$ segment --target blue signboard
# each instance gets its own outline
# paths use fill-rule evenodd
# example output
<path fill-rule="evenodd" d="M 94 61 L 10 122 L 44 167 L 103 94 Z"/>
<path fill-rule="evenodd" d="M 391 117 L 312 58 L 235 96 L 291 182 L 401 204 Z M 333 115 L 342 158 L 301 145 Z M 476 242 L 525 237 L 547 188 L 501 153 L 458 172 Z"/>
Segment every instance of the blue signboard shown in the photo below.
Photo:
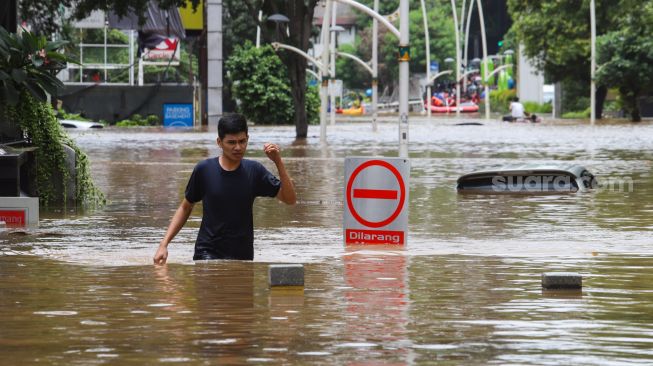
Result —
<path fill-rule="evenodd" d="M 436 73 L 440 72 L 439 71 L 439 65 L 437 61 L 431 61 L 430 64 L 430 71 Z"/>
<path fill-rule="evenodd" d="M 193 104 L 163 104 L 163 123 L 164 127 L 193 127 Z"/>

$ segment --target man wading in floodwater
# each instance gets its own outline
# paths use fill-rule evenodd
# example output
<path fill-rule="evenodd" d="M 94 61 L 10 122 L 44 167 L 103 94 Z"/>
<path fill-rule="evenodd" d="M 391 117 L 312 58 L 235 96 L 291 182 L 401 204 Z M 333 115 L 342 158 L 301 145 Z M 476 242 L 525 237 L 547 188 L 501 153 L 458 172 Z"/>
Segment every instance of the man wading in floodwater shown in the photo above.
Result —
<path fill-rule="evenodd" d="M 235 114 L 222 117 L 219 121 L 217 144 L 222 150 L 222 155 L 199 162 L 195 167 L 186 188 L 185 197 L 174 215 L 153 259 L 155 264 L 165 264 L 168 256 L 167 247 L 186 222 L 196 202 L 203 201 L 203 215 L 195 246 L 194 260 L 219 259 L 253 260 L 253 220 L 252 207 L 255 198 L 259 196 L 275 197 L 287 204 L 294 204 L 296 200 L 294 187 L 282 161 L 279 146 L 269 143 L 264 144 L 264 152 L 277 167 L 279 178 L 270 173 L 263 165 L 255 161 L 244 159 L 248 141 L 248 132 L 246 120 L 242 115 Z"/>

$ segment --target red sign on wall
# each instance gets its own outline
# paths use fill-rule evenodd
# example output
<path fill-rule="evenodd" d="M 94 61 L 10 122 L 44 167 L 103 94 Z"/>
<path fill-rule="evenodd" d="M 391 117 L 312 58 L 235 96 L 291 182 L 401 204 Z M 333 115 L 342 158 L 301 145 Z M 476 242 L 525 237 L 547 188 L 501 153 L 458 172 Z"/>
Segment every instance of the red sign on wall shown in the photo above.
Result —
<path fill-rule="evenodd" d="M 0 210 L 0 221 L 4 221 L 7 226 L 26 226 L 26 210 Z"/>

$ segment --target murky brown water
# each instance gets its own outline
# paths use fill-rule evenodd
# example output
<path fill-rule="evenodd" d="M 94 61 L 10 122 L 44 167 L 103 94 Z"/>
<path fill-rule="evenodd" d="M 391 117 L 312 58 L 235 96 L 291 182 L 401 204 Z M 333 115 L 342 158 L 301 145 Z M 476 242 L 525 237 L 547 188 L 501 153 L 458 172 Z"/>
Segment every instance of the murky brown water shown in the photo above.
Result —
<path fill-rule="evenodd" d="M 502 124 L 494 122 L 481 126 L 455 126 L 453 120 L 412 121 L 409 245 L 405 250 L 344 250 L 341 231 L 344 156 L 396 156 L 397 124 L 383 124 L 375 135 L 367 123 L 348 123 L 329 128 L 329 146 L 320 146 L 317 126 L 311 127 L 308 141 L 295 143 L 293 127 L 251 128 L 250 156 L 271 166 L 260 150 L 265 141 L 279 142 L 298 190 L 299 205 L 289 208 L 270 199 L 258 199 L 255 205 L 255 262 L 192 263 L 192 248 L 200 218 L 199 210 L 170 246 L 170 264 L 162 268 L 150 265 L 152 255 L 180 199 L 195 161 L 218 154 L 214 133 L 137 130 L 107 130 L 73 135 L 91 157 L 94 176 L 111 203 L 103 210 L 88 214 L 43 212 L 40 228 L 0 231 L 0 364 L 212 364 L 481 365 L 608 365 L 653 363 L 653 170 L 653 124 L 617 124 L 593 127 L 577 124 Z M 547 162 L 554 160 L 574 161 L 589 168 L 602 181 L 632 181 L 632 189 L 606 189 L 574 195 L 520 196 L 457 195 L 454 186 L 459 174 L 510 163 Z M 267 266 L 271 262 L 304 262 L 307 282 L 303 292 L 271 292 L 267 286 Z M 585 275 L 583 292 L 543 292 L 539 285 L 542 271 L 576 271 Z"/>

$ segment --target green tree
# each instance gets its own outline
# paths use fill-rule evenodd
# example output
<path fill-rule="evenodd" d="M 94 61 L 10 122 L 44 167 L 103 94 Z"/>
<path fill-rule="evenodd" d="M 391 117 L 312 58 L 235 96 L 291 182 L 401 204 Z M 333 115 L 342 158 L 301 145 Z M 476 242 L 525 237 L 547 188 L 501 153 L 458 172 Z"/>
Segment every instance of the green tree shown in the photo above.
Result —
<path fill-rule="evenodd" d="M 649 2 L 641 5 L 638 10 L 629 16 L 618 20 L 620 25 L 618 30 L 601 36 L 598 41 L 598 57 L 597 62 L 600 66 L 597 73 L 597 80 L 602 84 L 618 88 L 626 109 L 630 113 L 632 121 L 641 121 L 641 117 L 638 104 L 639 98 L 643 93 L 651 91 L 653 83 L 653 39 L 650 35 L 653 31 L 653 3 Z"/>
<path fill-rule="evenodd" d="M 508 11 L 514 22 L 507 37 L 515 44 L 524 44 L 524 54 L 534 62 L 535 66 L 544 73 L 547 79 L 552 82 L 571 82 L 575 84 L 590 84 L 590 1 L 563 0 L 555 1 L 525 0 L 508 0 Z M 597 34 L 601 36 L 619 30 L 621 20 L 634 16 L 641 11 L 643 3 L 636 0 L 618 0 L 611 2 L 596 2 Z M 597 94 L 597 117 L 601 117 L 602 107 L 608 87 L 606 79 L 600 79 Z"/>
<path fill-rule="evenodd" d="M 372 78 L 369 71 L 352 59 L 341 56 L 336 59 L 336 74 L 338 79 L 342 79 L 345 86 L 351 89 L 362 89 L 370 87 Z M 338 47 L 339 51 L 355 55 L 360 58 L 357 54 L 357 49 L 354 45 L 348 44 L 343 44 Z"/>
<path fill-rule="evenodd" d="M 448 57 L 455 57 L 455 34 L 450 1 L 438 0 L 427 0 L 426 4 L 430 43 L 431 60 L 444 64 L 443 60 Z M 411 72 L 424 73 L 426 65 L 425 43 L 423 19 L 420 1 L 411 0 L 409 27 L 411 53 L 410 68 Z M 379 81 L 381 85 L 392 85 L 398 77 L 398 66 L 397 55 L 398 39 L 383 26 L 379 24 Z M 357 24 L 364 27 L 361 33 L 361 39 L 358 50 L 366 59 L 371 57 L 372 37 L 372 18 L 364 14 L 357 18 Z M 380 14 L 390 14 L 397 10 L 398 3 L 385 3 L 380 5 Z M 364 3 L 371 8 L 373 0 L 365 0 Z M 399 22 L 398 17 L 394 22 L 395 27 L 399 28 Z"/>
<path fill-rule="evenodd" d="M 66 193 L 69 174 L 65 164 L 65 154 L 62 144 L 68 145 L 76 152 L 76 190 L 71 196 L 80 204 L 101 204 L 104 200 L 102 193 L 98 191 L 90 178 L 88 162 L 86 156 L 67 135 L 59 124 L 51 107 L 46 101 L 46 93 L 55 96 L 63 85 L 54 75 L 59 70 L 65 67 L 67 60 L 59 51 L 66 42 L 48 42 L 44 36 L 39 36 L 26 31 L 19 34 L 10 34 L 0 26 L 0 138 L 4 138 L 5 132 L 9 130 L 8 137 L 13 140 L 27 136 L 37 148 L 35 152 L 37 164 L 34 172 L 38 196 L 45 205 L 58 201 L 66 201 Z M 57 196 L 56 186 L 63 187 L 63 193 Z"/>
<path fill-rule="evenodd" d="M 270 45 L 257 48 L 247 40 L 243 46 L 236 46 L 233 53 L 226 63 L 227 74 L 232 86 L 231 91 L 237 102 L 238 111 L 242 113 L 249 119 L 261 124 L 272 124 L 287 123 L 293 120 L 294 110 L 287 78 L 287 71 Z"/>

